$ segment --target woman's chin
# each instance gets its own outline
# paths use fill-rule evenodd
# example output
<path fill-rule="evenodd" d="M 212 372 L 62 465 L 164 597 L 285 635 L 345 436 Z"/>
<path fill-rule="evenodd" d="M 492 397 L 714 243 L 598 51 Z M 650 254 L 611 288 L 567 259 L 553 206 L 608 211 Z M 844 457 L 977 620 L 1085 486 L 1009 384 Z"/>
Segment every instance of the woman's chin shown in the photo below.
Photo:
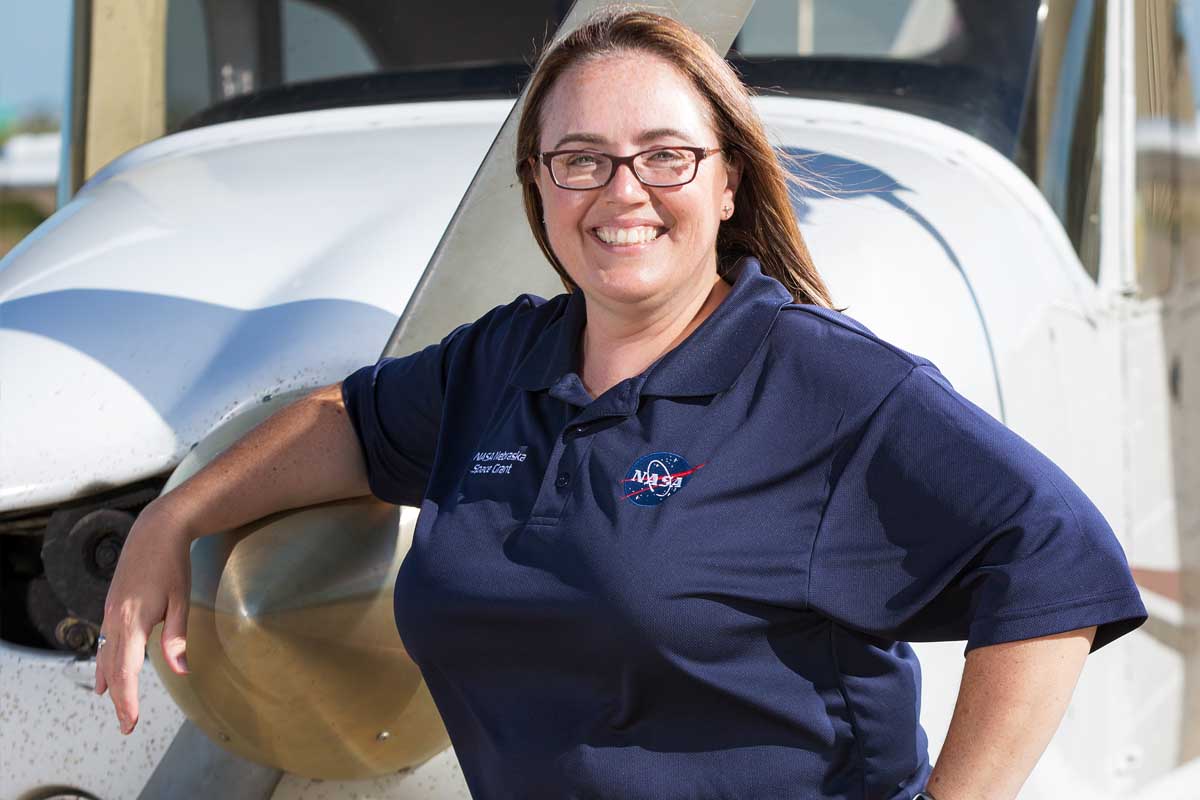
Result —
<path fill-rule="evenodd" d="M 580 284 L 585 294 L 612 303 L 631 305 L 639 305 L 662 295 L 666 288 L 667 283 L 660 271 L 649 267 L 626 264 L 596 271 L 591 275 L 591 279 Z"/>

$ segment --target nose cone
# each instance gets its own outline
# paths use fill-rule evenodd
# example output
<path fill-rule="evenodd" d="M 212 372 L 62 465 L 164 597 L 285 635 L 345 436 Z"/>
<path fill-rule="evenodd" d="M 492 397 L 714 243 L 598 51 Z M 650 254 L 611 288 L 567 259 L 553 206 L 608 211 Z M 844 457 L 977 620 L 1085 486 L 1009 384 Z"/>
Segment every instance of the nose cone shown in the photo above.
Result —
<path fill-rule="evenodd" d="M 217 742 L 245 758 L 303 776 L 320 779 L 356 779 L 388 774 L 424 762 L 450 743 L 416 665 L 408 658 L 394 625 L 392 594 L 396 573 L 410 543 L 417 513 L 366 497 L 274 515 L 236 530 L 203 538 L 193 545 L 191 603 L 188 621 L 189 676 L 174 675 L 162 660 L 157 631 L 149 649 L 161 679 L 184 713 Z M 234 419 L 210 435 L 181 464 L 165 490 L 179 484 L 267 415 L 289 401 L 291 397 Z"/>

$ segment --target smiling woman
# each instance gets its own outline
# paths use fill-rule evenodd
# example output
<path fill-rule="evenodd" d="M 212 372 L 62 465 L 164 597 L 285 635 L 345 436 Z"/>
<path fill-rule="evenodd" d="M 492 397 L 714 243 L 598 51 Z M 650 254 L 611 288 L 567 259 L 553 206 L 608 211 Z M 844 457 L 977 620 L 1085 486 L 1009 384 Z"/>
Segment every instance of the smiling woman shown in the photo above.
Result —
<path fill-rule="evenodd" d="M 1146 620 L 1122 551 L 1101 513 L 1061 469 L 1013 432 L 956 392 L 931 361 L 900 349 L 834 309 L 800 235 L 779 164 L 738 77 L 702 37 L 676 21 L 640 10 L 612 9 L 596 16 L 548 50 L 534 70 L 518 129 L 517 163 L 530 227 L 569 291 L 548 300 L 524 294 L 415 354 L 372 363 L 279 413 L 154 504 L 130 534 L 109 595 L 97 687 L 111 686 L 126 731 L 133 725 L 129 678 L 150 625 L 167 616 L 162 642 L 172 668 L 183 671 L 187 541 L 280 509 L 358 494 L 422 509 L 394 588 L 396 627 L 438 707 L 472 793 L 477 797 L 812 798 L 908 800 L 927 789 L 945 798 L 1014 797 L 1062 717 L 1085 657 Z M 959 708 L 935 768 L 919 720 L 921 671 L 910 641 L 968 641 Z M 180 535 L 146 534 L 154 521 Z"/>

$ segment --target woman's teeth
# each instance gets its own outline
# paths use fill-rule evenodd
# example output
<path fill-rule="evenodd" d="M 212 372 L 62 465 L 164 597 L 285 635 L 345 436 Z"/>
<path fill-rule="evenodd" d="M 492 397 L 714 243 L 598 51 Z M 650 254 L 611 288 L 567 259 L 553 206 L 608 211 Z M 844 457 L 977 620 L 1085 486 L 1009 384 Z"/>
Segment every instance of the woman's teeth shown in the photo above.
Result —
<path fill-rule="evenodd" d="M 602 241 L 609 244 L 622 245 L 639 244 L 652 241 L 658 237 L 659 229 L 651 226 L 641 226 L 630 228 L 620 228 L 602 227 L 595 230 L 597 237 Z"/>

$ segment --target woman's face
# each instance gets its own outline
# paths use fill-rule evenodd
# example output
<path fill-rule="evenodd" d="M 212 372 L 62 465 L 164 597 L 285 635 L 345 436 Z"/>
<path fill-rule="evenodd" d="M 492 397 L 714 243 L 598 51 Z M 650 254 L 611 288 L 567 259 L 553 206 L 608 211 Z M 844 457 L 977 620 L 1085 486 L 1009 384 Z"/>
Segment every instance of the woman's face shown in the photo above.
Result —
<path fill-rule="evenodd" d="M 710 287 L 716 275 L 716 238 L 724 207 L 732 208 L 738 173 L 718 152 L 700 160 L 695 179 L 686 185 L 664 188 L 643 186 L 627 166 L 619 167 L 606 187 L 584 191 L 563 189 L 554 184 L 547 166 L 539 162 L 536 173 L 550 246 L 570 276 L 589 300 L 613 307 L 619 304 L 662 304 L 700 286 Z M 574 66 L 559 76 L 544 104 L 539 148 L 542 152 L 567 149 L 591 150 L 622 156 L 660 146 L 690 146 L 714 149 L 722 145 L 707 118 L 706 104 L 683 74 L 662 58 L 643 53 L 616 55 Z M 635 234 L 655 239 L 634 244 L 611 243 L 618 228 L 650 228 Z"/>

